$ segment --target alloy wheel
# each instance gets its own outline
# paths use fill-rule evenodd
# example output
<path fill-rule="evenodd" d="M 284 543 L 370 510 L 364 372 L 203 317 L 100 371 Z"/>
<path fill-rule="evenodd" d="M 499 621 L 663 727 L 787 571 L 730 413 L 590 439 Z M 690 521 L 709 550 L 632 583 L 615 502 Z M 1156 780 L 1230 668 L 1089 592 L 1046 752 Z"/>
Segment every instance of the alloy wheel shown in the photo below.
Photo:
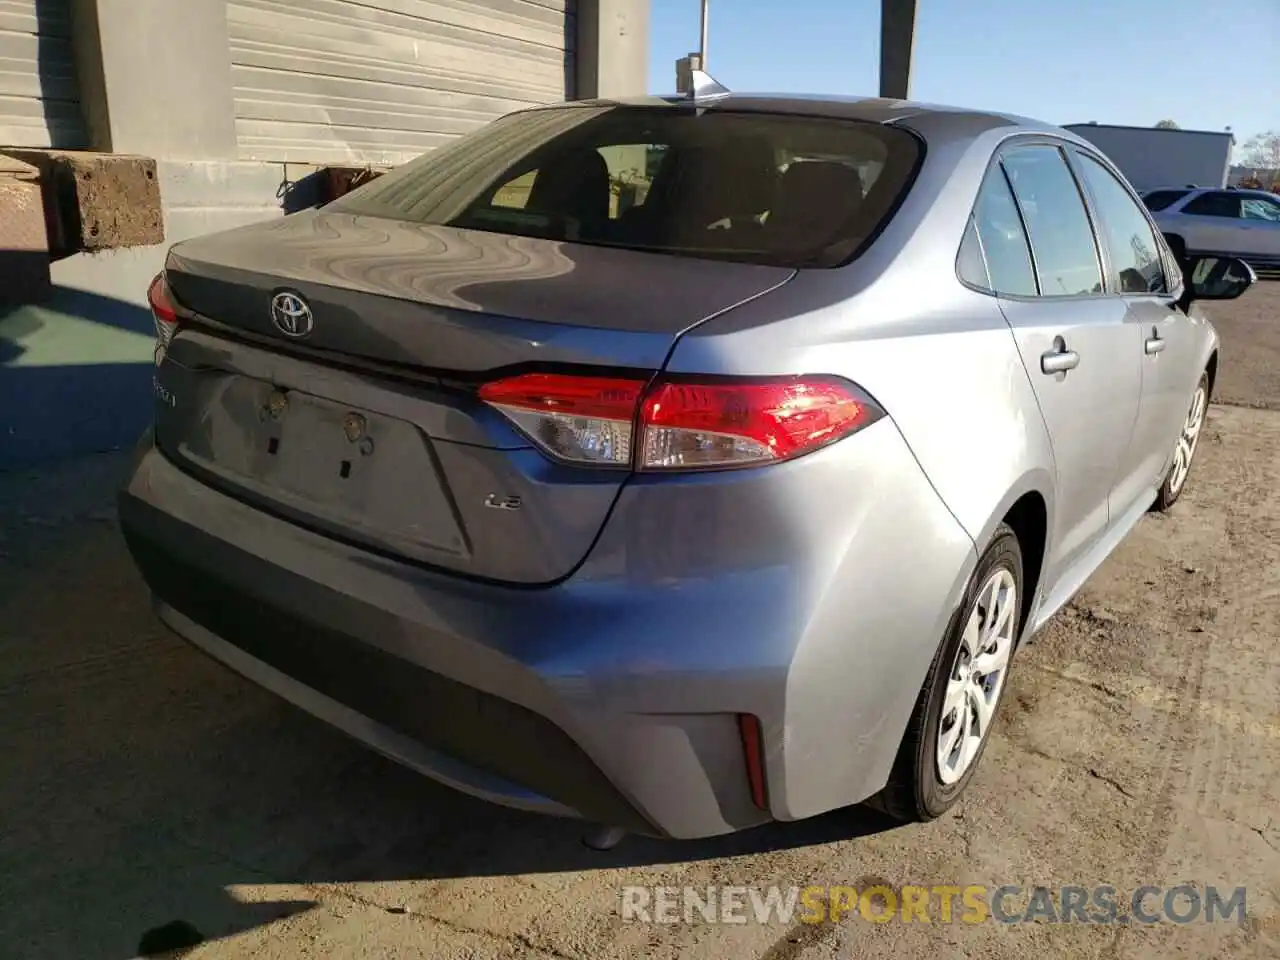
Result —
<path fill-rule="evenodd" d="M 1175 496 L 1179 493 L 1187 478 L 1203 426 L 1207 404 L 1207 395 L 1202 382 L 1196 390 L 1189 410 L 1175 447 L 1174 459 L 1169 478 L 1169 489 L 1171 494 Z"/>
<path fill-rule="evenodd" d="M 968 619 L 949 675 L 940 717 L 937 741 L 937 769 L 940 782 L 949 786 L 961 779 L 972 765 L 990 729 L 1005 681 L 1014 645 L 1019 601 L 1017 585 L 1011 570 L 1001 567 L 994 570 L 980 591 Z"/>

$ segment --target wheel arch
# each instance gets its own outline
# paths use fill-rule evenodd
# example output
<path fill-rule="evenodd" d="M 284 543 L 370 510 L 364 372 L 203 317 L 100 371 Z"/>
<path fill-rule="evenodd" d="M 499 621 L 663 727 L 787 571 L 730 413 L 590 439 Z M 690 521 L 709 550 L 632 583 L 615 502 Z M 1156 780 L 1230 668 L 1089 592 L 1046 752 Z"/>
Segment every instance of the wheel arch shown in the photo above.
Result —
<path fill-rule="evenodd" d="M 1021 633 L 1024 637 L 1043 588 L 1047 586 L 1044 577 L 1050 544 L 1054 503 L 1052 477 L 1046 469 L 1038 468 L 1026 472 L 1001 498 L 975 542 L 978 554 L 983 554 L 1002 524 L 1008 525 L 1018 538 L 1023 558 L 1023 577 L 1021 607 Z"/>
<path fill-rule="evenodd" d="M 1212 349 L 1203 371 L 1208 375 L 1208 399 L 1212 402 L 1217 377 L 1219 361 L 1219 347 L 1215 344 Z"/>
<path fill-rule="evenodd" d="M 1017 537 L 1023 561 L 1020 634 L 1017 642 L 1022 642 L 1035 607 L 1048 548 L 1053 492 L 1050 474 L 1045 470 L 1030 470 L 1006 494 L 976 542 L 976 566 L 962 582 L 960 595 L 951 609 L 934 663 L 945 648 L 947 638 L 967 609 L 967 604 L 978 584 L 975 575 L 997 536 L 1006 525 Z M 903 781 L 928 726 L 913 715 L 913 720 L 905 727 L 899 740 L 893 769 L 885 786 L 868 800 L 872 806 L 901 819 L 916 819 L 904 814 Z M 921 710 L 929 694 L 929 683 L 927 675 L 922 681 L 916 709 Z"/>

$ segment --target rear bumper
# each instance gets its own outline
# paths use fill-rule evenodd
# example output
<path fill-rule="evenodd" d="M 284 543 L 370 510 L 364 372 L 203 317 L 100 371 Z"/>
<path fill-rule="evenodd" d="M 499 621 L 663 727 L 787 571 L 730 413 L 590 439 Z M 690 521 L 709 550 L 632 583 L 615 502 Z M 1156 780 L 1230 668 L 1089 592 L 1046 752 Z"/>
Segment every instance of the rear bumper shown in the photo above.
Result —
<path fill-rule="evenodd" d="M 752 549 L 721 542 L 742 528 L 731 500 L 763 496 L 746 472 L 731 495 L 715 480 L 625 490 L 592 555 L 572 578 L 552 588 L 522 589 L 475 583 L 379 557 L 264 513 L 190 478 L 146 441 L 119 502 L 122 529 L 164 621 L 186 639 L 232 668 L 400 762 L 465 792 L 512 807 L 584 818 L 654 835 L 689 838 L 730 832 L 772 819 L 793 819 L 859 801 L 883 785 L 929 661 L 972 566 L 973 546 L 933 494 L 892 425 L 885 422 L 857 439 L 772 471 L 767 500 L 786 505 L 791 481 L 822 500 L 826 475 L 847 485 L 852 456 L 876 465 L 857 495 L 809 520 L 787 509 L 772 518 L 756 513 Z M 737 717 L 741 712 L 759 717 L 763 733 L 768 810 L 753 804 Z M 699 491 L 713 497 L 721 510 L 698 511 Z M 867 549 L 849 549 L 854 534 Z"/>

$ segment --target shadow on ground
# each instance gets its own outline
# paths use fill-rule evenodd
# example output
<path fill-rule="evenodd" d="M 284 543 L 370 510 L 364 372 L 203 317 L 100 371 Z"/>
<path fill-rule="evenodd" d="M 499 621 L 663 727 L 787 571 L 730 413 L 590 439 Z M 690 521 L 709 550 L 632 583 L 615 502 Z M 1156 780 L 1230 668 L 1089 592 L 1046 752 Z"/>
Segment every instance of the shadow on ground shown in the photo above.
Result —
<path fill-rule="evenodd" d="M 8 470 L 79 454 L 130 447 L 145 427 L 151 412 L 151 357 L 148 339 L 154 337 L 153 321 L 146 309 L 124 301 L 56 285 L 48 301 L 36 306 L 0 308 L 0 470 Z"/>
<path fill-rule="evenodd" d="M 74 956 L 81 960 L 125 960 L 144 947 L 181 946 L 188 940 L 229 936 L 316 906 L 319 884 L 371 884 L 375 903 L 378 881 L 484 877 L 626 867 L 726 857 L 826 843 L 883 829 L 887 824 L 870 813 L 848 811 L 793 825 L 772 826 L 712 841 L 679 844 L 631 837 L 613 851 L 598 854 L 581 846 L 581 825 L 503 810 L 465 798 L 391 764 L 209 661 L 158 626 L 114 524 L 110 493 L 124 473 L 125 456 L 118 454 L 71 461 L 52 470 L 0 474 L 0 751 L 5 760 L 0 785 L 0 940 L 31 960 Z"/>

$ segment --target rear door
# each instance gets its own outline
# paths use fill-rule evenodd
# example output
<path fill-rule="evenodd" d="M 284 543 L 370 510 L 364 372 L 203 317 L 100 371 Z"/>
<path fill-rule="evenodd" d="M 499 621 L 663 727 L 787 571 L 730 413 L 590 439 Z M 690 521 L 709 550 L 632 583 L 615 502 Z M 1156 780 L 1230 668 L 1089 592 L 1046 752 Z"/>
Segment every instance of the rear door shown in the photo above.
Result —
<path fill-rule="evenodd" d="M 1112 501 L 1113 511 L 1122 512 L 1140 497 L 1149 496 L 1162 477 L 1187 410 L 1187 406 L 1199 372 L 1196 323 L 1176 306 L 1174 291 L 1180 279 L 1167 277 L 1160 242 L 1152 225 L 1134 195 L 1101 159 L 1079 148 L 1072 153 L 1082 181 L 1086 186 L 1096 223 L 1106 251 L 1108 287 L 1122 296 L 1128 305 L 1129 322 L 1140 330 L 1142 383 L 1141 400 L 1132 445 L 1120 469 Z"/>
<path fill-rule="evenodd" d="M 978 208 L 978 227 L 988 265 L 997 264 L 992 274 L 1004 273 L 1001 304 L 1014 335 L 1052 440 L 1058 484 L 1045 581 L 1052 584 L 1106 533 L 1109 521 L 1109 499 L 1119 465 L 1127 455 L 1140 397 L 1140 347 L 1135 326 L 1126 323 L 1127 309 L 1123 300 L 1106 294 L 1100 256 L 1082 198 L 1061 147 L 1055 143 L 1018 141 L 1005 149 L 989 173 Z"/>
<path fill-rule="evenodd" d="M 1246 249 L 1249 243 L 1242 228 L 1240 194 L 1228 191 L 1210 191 L 1198 195 L 1187 201 L 1179 212 L 1177 231 L 1183 237 L 1188 253 L 1216 253 L 1235 254 L 1257 252 Z"/>

